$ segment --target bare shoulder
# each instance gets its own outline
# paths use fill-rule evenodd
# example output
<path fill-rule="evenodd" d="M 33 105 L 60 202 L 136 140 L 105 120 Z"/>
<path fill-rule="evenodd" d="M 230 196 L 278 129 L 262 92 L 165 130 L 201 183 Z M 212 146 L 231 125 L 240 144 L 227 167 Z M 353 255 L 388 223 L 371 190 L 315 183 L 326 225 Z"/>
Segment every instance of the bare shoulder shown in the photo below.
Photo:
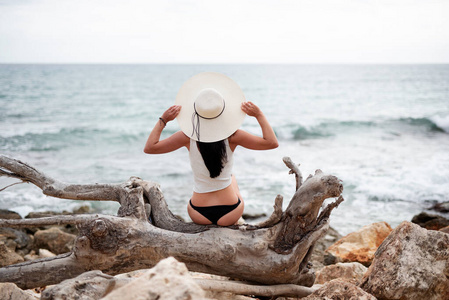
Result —
<path fill-rule="evenodd" d="M 248 135 L 248 133 L 243 130 L 239 129 L 231 135 L 228 139 L 231 149 L 233 150 L 238 146 L 242 144 L 242 143 Z"/>
<path fill-rule="evenodd" d="M 238 140 L 242 139 L 242 135 L 244 134 L 244 131 L 240 129 L 239 129 L 233 133 L 228 139 L 229 143 L 232 144 L 236 143 Z"/>

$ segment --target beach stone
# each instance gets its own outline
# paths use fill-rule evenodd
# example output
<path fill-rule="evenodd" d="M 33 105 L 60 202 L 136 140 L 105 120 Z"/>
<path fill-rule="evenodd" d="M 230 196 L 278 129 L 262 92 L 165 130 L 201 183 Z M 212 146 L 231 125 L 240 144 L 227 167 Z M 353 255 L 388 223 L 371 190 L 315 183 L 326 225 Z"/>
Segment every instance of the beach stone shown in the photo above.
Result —
<path fill-rule="evenodd" d="M 0 267 L 3 267 L 25 261 L 23 257 L 12 250 L 6 245 L 4 241 L 0 241 Z"/>
<path fill-rule="evenodd" d="M 449 226 L 449 220 L 441 216 L 432 214 L 429 214 L 425 212 L 423 212 L 417 215 L 416 215 L 412 218 L 411 222 L 417 224 L 422 227 L 429 230 L 439 230 L 447 226 Z"/>
<path fill-rule="evenodd" d="M 27 261 L 31 260 L 44 258 L 48 258 L 56 256 L 57 255 L 53 253 L 46 249 L 39 249 L 37 255 L 35 250 L 29 251 L 31 252 L 26 255 L 24 255 L 24 259 Z"/>
<path fill-rule="evenodd" d="M 55 216 L 63 214 L 61 213 L 50 211 L 48 211 L 36 212 L 33 211 L 31 212 L 25 216 L 25 219 L 40 218 L 46 217 L 50 217 Z"/>
<path fill-rule="evenodd" d="M 0 299 L 23 300 L 36 300 L 37 298 L 25 291 L 24 291 L 12 283 L 0 283 Z"/>
<path fill-rule="evenodd" d="M 99 299 L 105 295 L 105 293 L 115 285 L 115 280 L 113 276 L 105 274 L 98 270 L 83 273 L 75 278 L 65 280 L 58 284 L 50 287 L 44 290 L 41 296 L 41 300 L 64 300 L 68 299 L 89 300 Z"/>
<path fill-rule="evenodd" d="M 313 250 L 312 255 L 310 261 L 312 263 L 315 270 L 319 270 L 321 269 L 326 265 L 324 261 L 325 257 L 325 250 L 327 249 L 336 242 L 343 237 L 342 236 L 342 235 L 337 232 L 334 228 L 330 227 L 327 232 L 326 235 L 317 241 Z"/>
<path fill-rule="evenodd" d="M 449 235 L 438 231 L 428 230 L 410 222 L 404 221 L 394 230 L 376 251 L 374 260 L 361 282 L 360 287 L 380 299 L 395 299 L 426 300 L 449 299 Z"/>
<path fill-rule="evenodd" d="M 376 298 L 355 285 L 349 282 L 337 279 L 331 281 L 326 283 L 320 288 L 308 296 L 300 299 L 307 300 L 330 300 L 334 299 L 361 300 L 376 300 Z"/>
<path fill-rule="evenodd" d="M 179 300 L 190 299 L 195 299 L 202 300 L 207 299 L 204 291 L 198 286 L 190 275 L 184 263 L 181 263 L 172 257 L 162 260 L 153 268 L 148 271 L 139 278 L 111 292 L 102 300 L 113 300 L 136 299 L 144 300 L 169 299 Z"/>
<path fill-rule="evenodd" d="M 22 217 L 17 213 L 13 211 L 8 210 L 0 209 L 0 219 L 22 219 Z"/>
<path fill-rule="evenodd" d="M 446 202 L 438 203 L 437 203 L 430 208 L 430 209 L 443 213 L 449 213 L 449 201 Z"/>
<path fill-rule="evenodd" d="M 25 216 L 25 219 L 35 219 L 47 217 L 51 217 L 63 215 L 67 215 L 80 214 L 88 211 L 91 209 L 87 206 L 82 206 L 79 208 L 74 210 L 73 213 L 67 211 L 59 212 L 50 211 L 36 212 L 31 212 Z M 76 226 L 71 224 L 66 224 L 64 225 L 50 225 L 35 227 L 30 227 L 26 230 L 34 234 L 39 230 L 44 230 L 52 228 L 57 228 L 64 232 L 75 235 L 80 234 Z"/>
<path fill-rule="evenodd" d="M 25 216 L 26 219 L 33 218 L 39 218 L 55 216 L 63 215 L 82 214 L 90 213 L 91 211 L 90 206 L 86 205 L 84 205 L 74 209 L 70 212 L 65 210 L 61 212 L 52 211 L 48 211 L 34 212 L 35 211 L 30 212 L 27 216 Z"/>
<path fill-rule="evenodd" d="M 264 213 L 248 214 L 250 213 L 244 213 L 243 212 L 242 217 L 245 221 L 248 220 L 255 220 L 266 217 L 266 214 Z"/>
<path fill-rule="evenodd" d="M 46 249 L 39 249 L 39 258 L 47 258 L 56 256 L 56 254 L 55 254 L 50 251 Z"/>
<path fill-rule="evenodd" d="M 340 279 L 349 282 L 353 284 L 358 284 L 367 270 L 367 267 L 357 262 L 353 262 L 349 263 L 338 263 L 334 265 L 327 266 L 317 272 L 315 284 L 323 284 L 332 280 L 336 279 Z"/>
<path fill-rule="evenodd" d="M 34 238 L 35 248 L 43 248 L 47 249 L 56 254 L 60 254 L 70 252 L 73 246 L 76 236 L 62 231 L 58 228 L 54 227 L 49 229 L 43 230 L 39 230 L 35 233 Z"/>
<path fill-rule="evenodd" d="M 32 241 L 31 239 L 24 231 L 11 228 L 0 228 L 0 239 L 8 239 L 13 240 L 17 248 L 20 249 L 27 247 L 30 242 Z"/>
<path fill-rule="evenodd" d="M 366 266 L 369 266 L 373 260 L 375 251 L 387 236 L 391 233 L 392 229 L 386 222 L 377 222 L 363 227 L 359 230 L 343 237 L 325 251 L 325 256 L 324 263 L 328 265 L 340 262 L 359 262 Z"/>
<path fill-rule="evenodd" d="M 25 255 L 24 256 L 25 261 L 29 261 L 32 260 L 40 258 L 38 257 L 40 256 L 36 254 L 36 251 L 32 250 L 27 254 Z"/>
<path fill-rule="evenodd" d="M 91 207 L 88 205 L 83 205 L 79 207 L 72 210 L 72 213 L 75 214 L 84 214 L 91 213 Z"/>
<path fill-rule="evenodd" d="M 449 226 L 447 226 L 439 230 L 441 232 L 448 233 L 449 235 Z"/>

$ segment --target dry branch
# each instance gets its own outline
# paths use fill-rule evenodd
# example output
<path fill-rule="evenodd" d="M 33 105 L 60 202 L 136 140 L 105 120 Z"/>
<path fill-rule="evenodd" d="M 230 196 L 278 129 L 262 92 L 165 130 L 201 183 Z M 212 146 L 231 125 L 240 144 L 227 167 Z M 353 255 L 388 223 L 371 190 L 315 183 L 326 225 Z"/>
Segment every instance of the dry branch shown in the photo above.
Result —
<path fill-rule="evenodd" d="M 276 224 L 281 220 L 283 211 L 282 212 L 283 198 L 281 195 L 277 195 L 275 201 L 275 203 L 273 207 L 274 209 L 272 214 L 269 218 L 262 222 L 254 226 L 257 228 L 265 228 L 270 227 Z"/>
<path fill-rule="evenodd" d="M 20 220 L 16 222 L 0 222 L 0 227 L 13 227 L 36 226 L 54 224 L 76 224 L 80 232 L 71 253 L 43 261 L 38 260 L 10 266 L 0 269 L 0 282 L 13 282 L 24 289 L 56 283 L 90 270 L 99 270 L 112 275 L 139 269 L 151 268 L 162 259 L 171 256 L 186 264 L 189 270 L 232 277 L 261 284 L 291 284 L 312 286 L 314 281 L 314 273 L 309 263 L 310 255 L 317 240 L 325 234 L 329 227 L 329 214 L 344 198 L 339 198 L 335 204 L 331 203 L 318 215 L 322 203 L 327 198 L 340 196 L 342 189 L 340 181 L 335 177 L 318 171 L 301 185 L 302 179 L 298 168 L 287 158 L 289 169 L 295 174 L 298 187 L 286 211 L 282 213 L 282 196 L 276 198 L 273 216 L 256 226 L 247 225 L 230 227 L 206 226 L 183 222 L 172 214 L 157 184 L 134 177 L 121 184 L 72 185 L 57 181 L 22 162 L 0 155 L 0 174 L 36 184 L 47 195 L 66 199 L 103 200 L 119 201 L 120 205 L 118 216 L 100 215 L 90 216 L 82 215 L 46 218 L 42 220 Z"/>
<path fill-rule="evenodd" d="M 290 169 L 289 174 L 295 174 L 296 184 L 296 190 L 298 190 L 302 184 L 303 180 L 302 174 L 301 173 L 299 169 L 299 163 L 298 165 L 294 164 L 290 157 L 285 157 L 284 156 L 283 161 L 288 168 Z"/>
<path fill-rule="evenodd" d="M 195 281 L 202 289 L 217 292 L 227 292 L 239 295 L 251 295 L 267 297 L 281 296 L 290 297 L 306 297 L 318 289 L 318 286 L 310 287 L 306 287 L 292 284 L 270 285 L 272 286 L 260 285 L 252 285 L 239 282 L 208 279 L 196 279 Z"/>
<path fill-rule="evenodd" d="M 102 217 L 105 217 L 105 215 L 97 215 L 99 214 L 91 215 L 87 214 L 83 215 L 79 214 L 77 215 L 65 215 L 48 217 L 25 219 L 0 219 L 0 227 L 19 228 L 26 228 L 46 226 L 59 225 L 65 225 L 69 224 L 76 225 L 85 223 L 88 221 L 95 220 Z"/>

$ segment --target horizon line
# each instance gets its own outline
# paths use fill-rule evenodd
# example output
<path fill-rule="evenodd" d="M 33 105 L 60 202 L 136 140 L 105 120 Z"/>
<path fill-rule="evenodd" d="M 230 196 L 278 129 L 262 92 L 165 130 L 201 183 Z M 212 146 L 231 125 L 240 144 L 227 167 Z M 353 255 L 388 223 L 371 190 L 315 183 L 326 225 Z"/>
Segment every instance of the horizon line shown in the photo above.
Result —
<path fill-rule="evenodd" d="M 0 62 L 0 65 L 444 65 L 449 64 L 449 62 L 306 62 L 236 62 Z"/>

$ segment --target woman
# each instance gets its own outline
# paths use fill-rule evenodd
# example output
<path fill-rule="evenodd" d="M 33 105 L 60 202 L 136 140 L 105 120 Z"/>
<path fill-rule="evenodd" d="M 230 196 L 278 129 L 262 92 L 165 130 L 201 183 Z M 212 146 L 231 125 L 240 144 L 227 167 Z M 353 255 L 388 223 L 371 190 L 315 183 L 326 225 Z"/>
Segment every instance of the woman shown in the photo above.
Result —
<path fill-rule="evenodd" d="M 243 213 L 244 203 L 235 178 L 232 174 L 233 154 L 237 146 L 255 150 L 266 150 L 278 147 L 278 142 L 274 132 L 261 110 L 251 102 L 245 102 L 243 93 L 236 83 L 224 75 L 217 73 L 208 72 L 198 74 L 186 82 L 181 88 L 176 99 L 176 103 L 164 112 L 150 134 L 143 152 L 150 154 L 158 154 L 170 152 L 185 146 L 189 151 L 189 156 L 194 176 L 194 191 L 187 208 L 190 217 L 196 224 L 216 224 L 222 226 L 227 226 L 235 224 Z M 246 114 L 256 118 L 262 130 L 262 137 L 255 136 L 239 128 Z M 161 141 L 160 136 L 166 124 L 177 117 L 181 130 Z"/>

